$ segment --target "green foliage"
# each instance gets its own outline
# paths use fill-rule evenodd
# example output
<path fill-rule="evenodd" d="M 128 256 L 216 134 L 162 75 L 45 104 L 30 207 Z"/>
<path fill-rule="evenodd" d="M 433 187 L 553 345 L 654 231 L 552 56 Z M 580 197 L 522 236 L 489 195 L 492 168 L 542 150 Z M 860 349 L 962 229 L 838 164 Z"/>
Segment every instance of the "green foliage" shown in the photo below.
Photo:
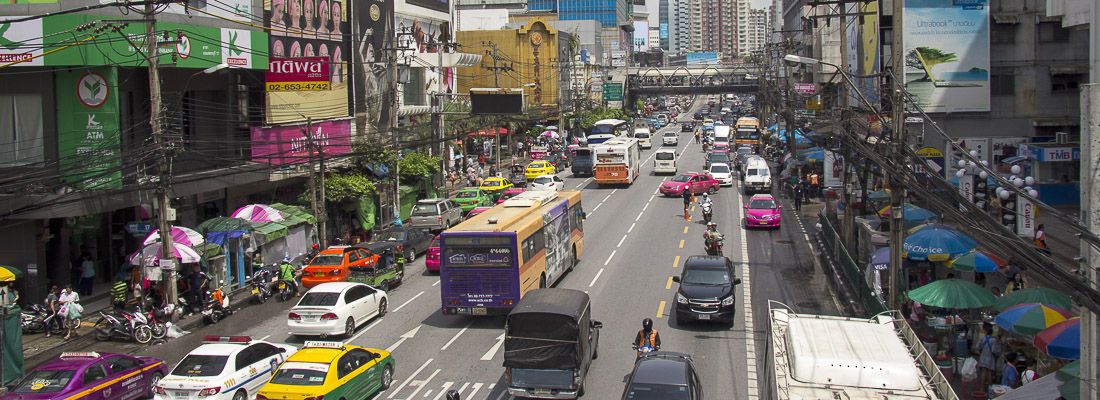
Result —
<path fill-rule="evenodd" d="M 636 112 L 640 114 L 644 112 L 645 108 L 645 103 L 642 99 L 637 99 L 635 104 Z"/>
<path fill-rule="evenodd" d="M 361 154 L 361 156 L 357 157 L 356 162 L 362 171 L 366 171 L 368 166 L 372 165 L 381 164 L 391 166 L 395 163 L 397 158 L 394 150 L 384 147 L 376 145 L 360 144 L 353 145 L 355 153 Z"/>
<path fill-rule="evenodd" d="M 372 181 L 364 174 L 357 172 L 349 172 L 345 173 L 333 173 L 327 174 L 325 181 L 325 201 L 338 203 L 338 202 L 359 200 L 360 198 L 370 196 L 376 193 L 376 188 Z M 299 203 L 308 205 L 311 201 L 308 188 L 298 198 Z"/>
<path fill-rule="evenodd" d="M 429 177 L 433 174 L 439 172 L 441 159 L 422 152 L 411 152 L 403 156 L 399 163 L 401 178 L 405 180 L 416 180 Z"/>

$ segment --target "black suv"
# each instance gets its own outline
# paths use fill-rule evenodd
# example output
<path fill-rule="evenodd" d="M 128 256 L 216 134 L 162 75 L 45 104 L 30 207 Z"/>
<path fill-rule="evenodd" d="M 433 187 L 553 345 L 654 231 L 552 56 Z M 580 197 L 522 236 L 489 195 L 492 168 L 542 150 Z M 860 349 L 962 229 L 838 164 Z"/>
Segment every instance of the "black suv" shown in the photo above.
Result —
<path fill-rule="evenodd" d="M 673 352 L 659 351 L 645 354 L 636 360 L 634 368 L 628 380 L 622 396 L 622 400 L 703 400 L 703 395 L 702 385 L 693 365 L 691 357 L 686 354 Z"/>
<path fill-rule="evenodd" d="M 681 283 L 676 295 L 676 313 L 675 318 L 678 325 L 688 320 L 707 321 L 719 321 L 728 326 L 733 326 L 736 303 L 734 285 L 740 284 L 742 280 L 734 278 L 734 269 L 731 261 L 723 256 L 691 256 L 685 262 L 682 275 L 673 277 L 674 282 Z"/>
<path fill-rule="evenodd" d="M 681 132 L 692 132 L 694 129 L 694 123 L 689 121 L 681 123 Z"/>

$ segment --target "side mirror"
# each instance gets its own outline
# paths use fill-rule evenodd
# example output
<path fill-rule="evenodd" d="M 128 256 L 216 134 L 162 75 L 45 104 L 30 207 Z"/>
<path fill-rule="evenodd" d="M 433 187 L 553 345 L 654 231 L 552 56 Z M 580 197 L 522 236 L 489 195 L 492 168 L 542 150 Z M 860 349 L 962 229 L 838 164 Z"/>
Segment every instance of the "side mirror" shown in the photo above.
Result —
<path fill-rule="evenodd" d="M 780 204 L 777 208 L 781 210 L 782 208 L 783 210 L 783 206 L 781 205 Z"/>
<path fill-rule="evenodd" d="M 677 283 L 681 283 L 681 278 L 678 276 L 673 276 L 672 279 L 672 281 Z"/>
<path fill-rule="evenodd" d="M 741 279 L 737 278 L 735 278 L 733 282 L 734 285 L 738 285 L 742 283 Z"/>
<path fill-rule="evenodd" d="M 603 327 L 603 326 L 602 322 L 598 321 L 592 321 L 591 323 L 591 327 L 594 329 L 602 329 Z"/>
<path fill-rule="evenodd" d="M 278 350 L 279 353 L 286 353 L 287 351 L 287 349 L 285 348 L 279 347 Z"/>
<path fill-rule="evenodd" d="M 749 207 L 748 205 L 744 205 L 743 208 L 747 210 Z"/>

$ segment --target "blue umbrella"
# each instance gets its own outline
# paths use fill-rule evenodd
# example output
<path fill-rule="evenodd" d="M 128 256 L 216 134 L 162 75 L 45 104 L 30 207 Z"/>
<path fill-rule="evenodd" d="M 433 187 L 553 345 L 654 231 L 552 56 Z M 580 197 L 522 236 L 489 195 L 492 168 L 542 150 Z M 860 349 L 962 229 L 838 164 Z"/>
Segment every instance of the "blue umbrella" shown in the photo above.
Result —
<path fill-rule="evenodd" d="M 929 224 L 905 238 L 903 245 L 906 258 L 919 261 L 945 261 L 968 252 L 976 247 L 976 242 L 968 236 L 941 224 Z"/>
<path fill-rule="evenodd" d="M 814 160 L 820 162 L 824 161 L 824 150 L 820 149 L 821 148 L 816 148 L 816 150 L 810 149 L 811 151 L 804 152 L 798 156 L 799 158 L 805 160 Z"/>
<path fill-rule="evenodd" d="M 870 263 L 870 267 L 876 270 L 883 270 L 887 269 L 890 262 L 890 247 L 884 247 L 876 250 L 872 255 Z"/>

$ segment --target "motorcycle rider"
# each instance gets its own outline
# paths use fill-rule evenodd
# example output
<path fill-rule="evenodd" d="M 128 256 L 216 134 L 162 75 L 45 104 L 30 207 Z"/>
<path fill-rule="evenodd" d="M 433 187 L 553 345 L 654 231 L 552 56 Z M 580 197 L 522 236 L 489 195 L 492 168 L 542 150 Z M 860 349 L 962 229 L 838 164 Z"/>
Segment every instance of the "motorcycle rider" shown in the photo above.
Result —
<path fill-rule="evenodd" d="M 713 222 L 707 223 L 707 229 L 704 233 L 704 238 L 708 254 L 713 250 L 715 254 L 713 255 L 720 255 L 720 248 L 717 247 L 717 242 L 723 238 L 723 236 L 717 229 L 717 223 Z"/>
<path fill-rule="evenodd" d="M 297 284 L 295 279 L 296 269 L 291 265 L 289 257 L 284 257 L 279 267 L 280 280 L 286 281 L 288 286 L 289 286 L 287 290 L 292 290 L 295 296 L 299 295 Z"/>
<path fill-rule="evenodd" d="M 713 212 L 707 210 L 712 210 L 713 204 L 712 200 L 707 193 L 704 192 L 701 199 L 699 200 L 699 204 L 704 215 L 705 220 L 709 221 L 707 214 Z"/>
<path fill-rule="evenodd" d="M 653 321 L 649 317 L 642 320 L 642 329 L 638 332 L 634 341 L 638 356 L 640 356 L 642 348 L 647 347 L 651 348 L 651 351 L 659 351 L 661 344 L 661 340 L 659 334 L 656 329 L 653 328 Z"/>

